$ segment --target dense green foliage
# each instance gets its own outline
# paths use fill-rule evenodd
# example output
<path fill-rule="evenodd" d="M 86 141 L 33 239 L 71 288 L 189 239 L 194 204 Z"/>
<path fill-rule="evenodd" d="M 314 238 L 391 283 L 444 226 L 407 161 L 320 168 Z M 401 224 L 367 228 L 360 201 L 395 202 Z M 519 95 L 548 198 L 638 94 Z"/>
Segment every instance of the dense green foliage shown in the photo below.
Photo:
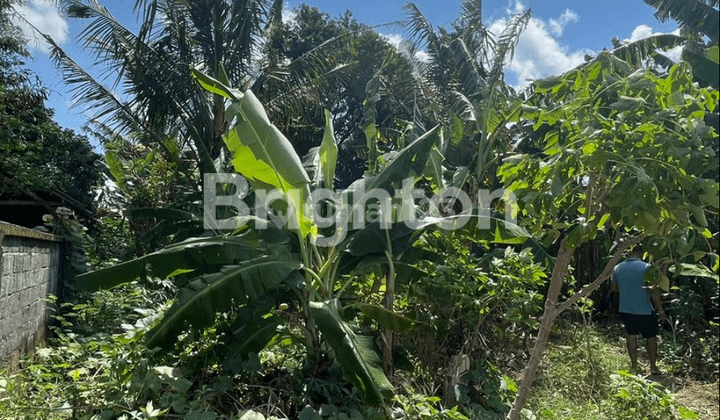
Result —
<path fill-rule="evenodd" d="M 87 138 L 75 134 L 72 130 L 64 129 L 53 120 L 53 111 L 45 106 L 47 92 L 23 64 L 27 54 L 24 48 L 24 41 L 20 36 L 19 31 L 9 20 L 12 3 L 3 1 L 0 5 L 0 29 L 2 33 L 0 37 L 0 196 L 7 198 L 22 196 L 35 199 L 39 196 L 48 202 L 59 195 L 72 201 L 72 207 L 86 210 L 82 216 L 89 217 L 94 207 L 94 189 L 99 179 L 96 161 L 100 158 L 93 150 Z M 35 220 L 23 220 L 36 226 L 43 223 L 38 216 Z"/>
<path fill-rule="evenodd" d="M 100 84 L 54 44 L 53 53 L 80 101 L 97 111 L 91 125 L 104 144 L 107 180 L 94 241 L 74 223 L 75 265 L 104 267 L 76 277 L 66 301 L 58 303 L 53 338 L 16 369 L 0 370 L 0 418 L 324 420 L 561 418 L 660 419 L 698 418 L 663 385 L 629 373 L 615 314 L 595 312 L 596 291 L 629 246 L 642 240 L 653 264 L 654 279 L 670 278 L 665 301 L 668 320 L 660 334 L 661 366 L 672 380 L 718 382 L 718 126 L 718 92 L 709 75 L 717 61 L 717 40 L 702 21 L 692 20 L 687 8 L 717 7 L 717 2 L 648 1 L 663 16 L 681 20 L 683 36 L 663 35 L 615 46 L 565 74 L 538 81 L 520 95 L 503 82 L 503 69 L 530 17 L 529 11 L 510 18 L 504 31 L 493 38 L 482 24 L 481 1 L 467 0 L 450 28 L 434 28 L 415 4 L 408 4 L 406 26 L 413 42 L 394 47 L 348 13 L 335 19 L 303 4 L 292 22 L 281 22 L 282 1 L 137 1 L 140 31 L 133 35 L 96 2 L 65 1 L 66 12 L 89 23 L 82 37 L 110 73 L 121 74 L 122 100 Z M 21 72 L 1 72 L 0 121 L 36 143 L 8 142 L 0 166 L 27 151 L 40 171 L 78 138 L 58 128 L 42 105 L 42 95 Z M 3 39 L 0 71 L 19 68 L 22 46 L 13 34 Z M 407 181 L 418 190 L 411 205 L 384 208 L 377 192 L 393 196 Z M 475 202 L 462 229 L 455 228 L 460 191 Z M 349 185 L 344 193 L 331 194 L 313 210 L 303 205 L 316 192 Z M 671 64 L 661 51 L 683 44 L 685 61 Z M 507 188 L 495 203 L 481 203 L 485 188 Z M 572 264 L 590 252 L 597 261 L 573 273 Z M 234 172 L 245 179 L 237 184 L 213 172 Z M 221 195 L 240 195 L 230 206 L 216 205 Z M 432 203 L 428 196 L 447 193 L 457 187 L 442 203 Z M 268 189 L 279 199 L 256 206 Z M 33 109 L 2 105 L 11 100 L 26 101 Z M 61 172 L 46 173 L 44 178 L 67 183 Z M 29 170 L 12 175 L 18 180 L 38 176 Z M 431 60 L 417 60 L 416 49 L 425 49 Z M 506 210 L 517 216 L 517 224 L 500 216 Z M 60 145 L 44 150 L 55 134 Z"/>
<path fill-rule="evenodd" d="M 73 207 L 79 206 L 87 210 L 88 215 L 93 208 L 93 190 L 99 179 L 99 172 L 95 164 L 100 157 L 93 150 L 87 138 L 77 135 L 71 130 L 61 128 L 52 119 L 52 111 L 44 106 L 44 94 L 29 87 L 11 88 L 0 86 L 0 149 L 3 157 L 0 161 L 0 176 L 3 180 L 0 194 L 11 197 L 17 195 L 44 195 L 48 199 L 46 193 L 59 191 L 75 200 Z"/>

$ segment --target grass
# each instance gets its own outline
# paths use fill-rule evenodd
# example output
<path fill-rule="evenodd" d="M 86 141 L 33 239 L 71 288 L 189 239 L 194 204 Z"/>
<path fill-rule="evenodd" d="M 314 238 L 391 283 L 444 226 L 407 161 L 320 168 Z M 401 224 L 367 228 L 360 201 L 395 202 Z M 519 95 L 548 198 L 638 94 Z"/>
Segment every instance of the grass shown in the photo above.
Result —
<path fill-rule="evenodd" d="M 553 419 L 603 420 L 610 419 L 671 419 L 694 418 L 704 420 L 718 420 L 718 384 L 705 384 L 673 377 L 670 366 L 664 364 L 662 359 L 657 362 L 660 369 L 670 373 L 659 379 L 623 373 L 631 369 L 621 325 L 598 326 L 588 325 L 561 327 L 549 344 L 536 382 L 530 395 L 527 407 L 536 414 L 538 420 Z M 641 369 L 649 373 L 643 339 L 639 344 L 639 358 Z"/>
<path fill-rule="evenodd" d="M 601 402 L 610 395 L 610 375 L 622 369 L 629 369 L 629 361 L 624 360 L 628 357 L 620 354 L 615 345 L 599 334 L 592 326 L 584 327 L 571 327 L 558 336 L 553 342 L 549 343 L 539 377 L 534 386 L 528 404 L 530 409 L 542 419 L 574 419 L 603 420 L 607 417 L 599 408 Z"/>
<path fill-rule="evenodd" d="M 318 407 L 326 402 L 338 405 L 337 409 L 361 408 L 348 405 L 351 399 L 345 382 L 334 376 L 315 377 L 300 371 L 304 365 L 288 347 L 267 349 L 258 356 L 266 368 L 260 375 L 228 376 L 219 373 L 210 357 L 215 333 L 188 338 L 187 353 L 171 355 L 162 360 L 152 360 L 148 351 L 128 337 L 119 325 L 132 317 L 133 307 L 147 307 L 153 302 L 131 286 L 123 293 L 107 293 L 87 304 L 71 306 L 59 320 L 58 335 L 50 341 L 52 346 L 38 350 L 35 358 L 24 360 L 22 369 L 11 373 L 0 369 L 0 419 L 66 419 L 88 413 L 98 413 L 104 408 L 106 414 L 136 413 L 139 417 L 150 401 L 159 409 L 182 406 L 176 410 L 193 418 L 189 411 L 225 413 L 226 418 L 236 418 L 240 408 L 259 407 L 256 402 L 262 400 L 264 413 L 289 413 L 309 402 Z M 619 373 L 630 369 L 622 326 L 617 321 L 590 326 L 576 320 L 560 320 L 552 336 L 538 377 L 526 407 L 534 413 L 537 420 L 557 419 L 600 420 L 666 420 L 688 418 L 718 420 L 717 357 L 709 358 L 704 346 L 688 346 L 686 341 L 674 343 L 669 333 L 661 336 L 659 367 L 668 373 L 655 383 L 641 376 Z M 461 418 L 451 411 L 438 409 L 437 388 L 425 394 L 411 391 L 398 398 L 399 406 L 409 419 L 421 418 L 419 413 L 429 412 L 427 419 Z M 470 403 L 478 403 L 477 395 L 499 395 L 489 379 L 495 378 L 500 387 L 499 371 L 472 381 L 473 396 Z M 188 371 L 177 377 L 157 373 L 152 367 L 162 361 L 163 366 L 184 366 Z M 649 371 L 642 339 L 639 348 L 640 366 Z M 489 418 L 487 412 L 467 416 L 474 420 Z M 718 336 L 708 333 L 701 344 Z M 699 349 L 689 358 L 686 349 Z M 708 370 L 708 375 L 697 375 L 698 370 Z M 174 411 L 167 418 L 180 418 Z M 702 382 L 708 376 L 714 383 Z"/>

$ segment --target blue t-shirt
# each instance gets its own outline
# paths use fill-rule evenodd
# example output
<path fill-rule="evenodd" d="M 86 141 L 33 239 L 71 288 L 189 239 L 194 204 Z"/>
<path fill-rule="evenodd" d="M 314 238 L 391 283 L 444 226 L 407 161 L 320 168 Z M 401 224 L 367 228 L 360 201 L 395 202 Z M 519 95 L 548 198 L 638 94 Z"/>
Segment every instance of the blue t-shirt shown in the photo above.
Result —
<path fill-rule="evenodd" d="M 615 267 L 612 276 L 612 281 L 618 285 L 619 289 L 619 312 L 640 315 L 649 315 L 653 313 L 653 308 L 650 297 L 649 289 L 644 285 L 643 278 L 645 272 L 649 266 L 649 264 L 637 258 L 630 258 Z"/>

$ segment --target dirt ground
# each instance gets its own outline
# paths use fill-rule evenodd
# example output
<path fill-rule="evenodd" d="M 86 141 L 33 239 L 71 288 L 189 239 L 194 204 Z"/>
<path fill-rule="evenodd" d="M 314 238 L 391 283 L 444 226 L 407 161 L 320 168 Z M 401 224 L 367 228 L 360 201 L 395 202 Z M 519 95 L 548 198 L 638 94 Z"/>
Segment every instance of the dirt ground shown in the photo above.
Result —
<path fill-rule="evenodd" d="M 699 415 L 701 420 L 716 420 L 720 419 L 720 406 L 719 408 L 720 398 L 719 383 L 710 384 L 696 383 L 688 383 L 674 393 L 677 402 L 694 411 Z"/>

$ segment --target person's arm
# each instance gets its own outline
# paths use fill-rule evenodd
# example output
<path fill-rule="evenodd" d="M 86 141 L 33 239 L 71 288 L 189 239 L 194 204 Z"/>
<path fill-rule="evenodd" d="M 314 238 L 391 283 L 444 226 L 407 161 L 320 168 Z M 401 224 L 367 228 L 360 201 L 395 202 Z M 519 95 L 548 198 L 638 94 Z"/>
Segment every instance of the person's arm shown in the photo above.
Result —
<path fill-rule="evenodd" d="M 665 313 L 663 307 L 661 298 L 660 291 L 657 287 L 653 287 L 650 292 L 651 298 L 658 314 L 661 320 L 666 318 L 665 317 Z"/>

